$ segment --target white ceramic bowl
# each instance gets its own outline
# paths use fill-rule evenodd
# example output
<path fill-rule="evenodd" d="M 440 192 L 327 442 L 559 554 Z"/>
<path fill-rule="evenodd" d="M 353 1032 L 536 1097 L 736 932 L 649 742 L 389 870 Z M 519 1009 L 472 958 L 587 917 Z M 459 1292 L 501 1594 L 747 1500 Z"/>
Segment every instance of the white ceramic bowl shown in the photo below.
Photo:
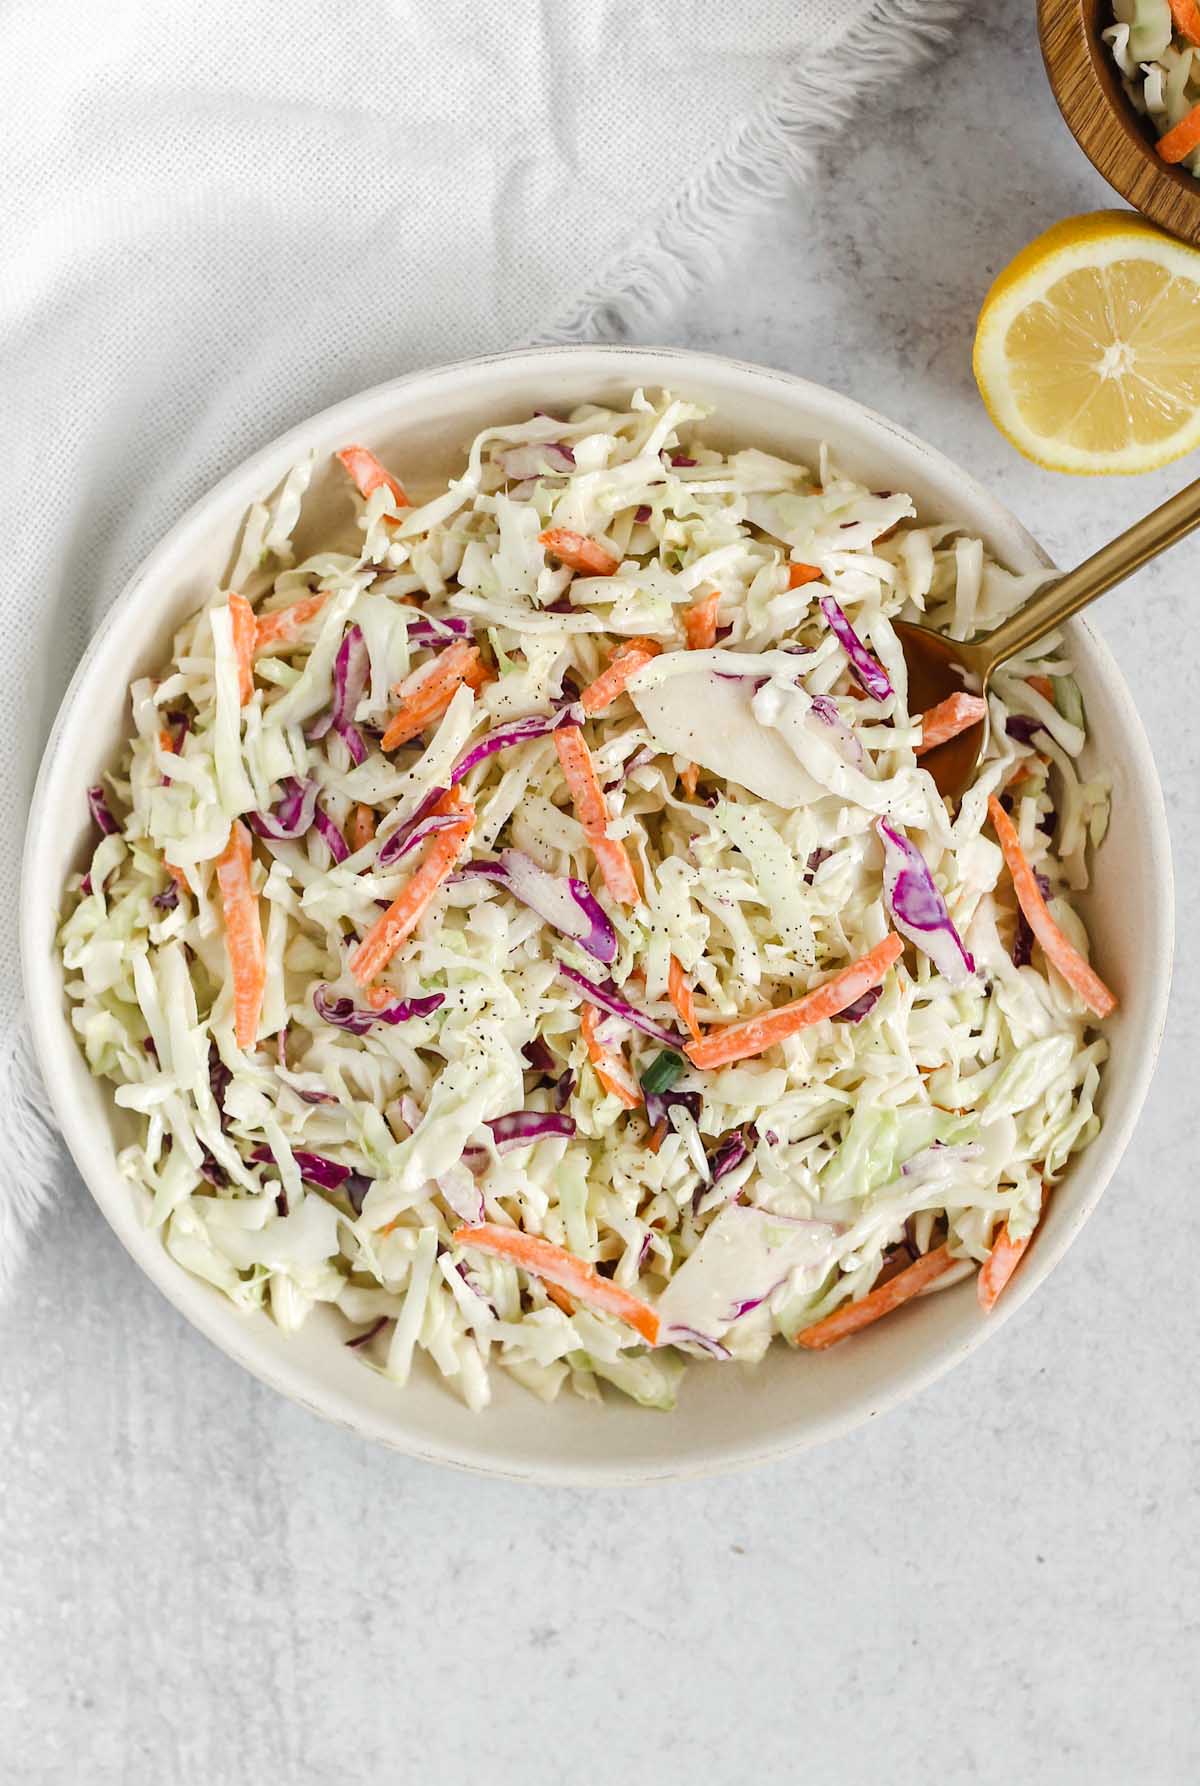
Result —
<path fill-rule="evenodd" d="M 757 1370 L 697 1364 L 688 1371 L 677 1413 L 663 1417 L 615 1395 L 602 1409 L 567 1395 L 546 1407 L 497 1371 L 493 1406 L 471 1415 L 427 1369 L 399 1391 L 346 1350 L 340 1317 L 320 1308 L 298 1336 L 285 1338 L 265 1315 L 244 1316 L 214 1290 L 181 1270 L 143 1223 L 144 1204 L 114 1165 L 125 1134 L 108 1086 L 90 1078 L 66 1017 L 54 935 L 59 889 L 85 858 L 91 833 L 84 792 L 116 758 L 128 728 L 126 686 L 166 661 L 173 632 L 227 571 L 231 544 L 249 502 L 270 490 L 299 455 L 362 439 L 418 486 L 444 478 L 480 427 L 590 400 L 622 400 L 638 385 L 668 388 L 715 406 L 710 435 L 804 459 L 824 439 L 868 486 L 909 490 L 926 517 L 952 519 L 982 536 L 994 556 L 1016 570 L 1041 566 L 1047 559 L 1011 514 L 938 452 L 843 396 L 763 368 L 687 353 L 614 347 L 517 352 L 402 378 L 349 399 L 298 427 L 235 470 L 179 522 L 153 552 L 105 618 L 64 699 L 42 765 L 25 852 L 22 909 L 24 970 L 37 1052 L 70 1151 L 103 1213 L 137 1264 L 197 1328 L 266 1383 L 327 1418 L 422 1458 L 528 1480 L 597 1484 L 689 1476 L 776 1457 L 844 1433 L 939 1376 L 1000 1327 L 1043 1282 L 1092 1211 L 1122 1155 L 1147 1090 L 1166 1009 L 1172 952 L 1173 899 L 1166 819 L 1156 771 L 1137 713 L 1111 654 L 1084 625 L 1072 624 L 1071 641 L 1091 725 L 1090 754 L 1113 772 L 1115 819 L 1085 911 L 1099 963 L 1121 999 L 1103 1091 L 1104 1131 L 1072 1166 L 1051 1205 L 1043 1230 L 996 1312 L 984 1319 L 970 1282 L 916 1304 L 841 1347 L 810 1357 L 777 1345 Z"/>

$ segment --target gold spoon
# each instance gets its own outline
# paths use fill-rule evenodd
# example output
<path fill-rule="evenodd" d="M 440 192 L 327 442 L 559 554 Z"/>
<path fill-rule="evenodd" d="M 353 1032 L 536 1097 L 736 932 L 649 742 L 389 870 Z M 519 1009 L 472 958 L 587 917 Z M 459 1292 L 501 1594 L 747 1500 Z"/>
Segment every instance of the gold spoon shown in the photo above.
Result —
<path fill-rule="evenodd" d="M 1023 607 L 982 638 L 965 644 L 910 622 L 895 622 L 908 672 L 910 713 L 921 713 L 966 686 L 986 697 L 992 676 L 1000 665 L 1053 631 L 1061 623 L 1200 526 L 1200 482 L 1195 481 L 1072 570 L 1054 579 Z M 987 720 L 983 720 L 921 758 L 943 796 L 955 801 L 972 781 L 986 741 Z"/>

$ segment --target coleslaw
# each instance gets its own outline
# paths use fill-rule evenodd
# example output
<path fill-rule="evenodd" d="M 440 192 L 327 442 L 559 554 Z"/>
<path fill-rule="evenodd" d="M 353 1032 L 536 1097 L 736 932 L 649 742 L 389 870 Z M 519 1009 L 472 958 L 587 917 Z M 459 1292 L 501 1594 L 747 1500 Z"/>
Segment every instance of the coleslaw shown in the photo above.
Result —
<path fill-rule="evenodd" d="M 306 458 L 248 518 L 225 585 L 181 629 L 161 674 L 132 684 L 132 738 L 120 764 L 89 797 L 98 836 L 86 874 L 72 877 L 60 939 L 72 1020 L 86 1058 L 135 1127 L 119 1161 L 178 1264 L 290 1332 L 331 1304 L 361 1362 L 404 1384 L 420 1352 L 472 1409 L 487 1404 L 496 1366 L 543 1399 L 609 1384 L 648 1407 L 670 1408 L 687 1360 L 757 1362 L 776 1337 L 811 1350 L 833 1343 L 904 1301 L 977 1272 L 985 1307 L 1001 1292 L 1070 1156 L 1094 1137 L 1110 994 L 1086 962 L 1087 938 L 1073 903 L 1107 823 L 1109 779 L 1081 769 L 1085 713 L 1061 637 L 1005 667 L 989 696 L 987 753 L 955 815 L 922 765 L 923 715 L 910 713 L 893 618 L 906 613 L 962 637 L 997 624 L 1040 580 L 1007 572 L 953 524 L 926 525 L 904 493 L 863 489 L 823 449 L 812 469 L 759 449 L 711 446 L 701 405 L 637 391 L 624 411 L 594 405 L 484 430 L 459 476 L 418 504 L 367 448 L 347 446 L 328 467 Z M 344 480 L 343 525 L 297 554 L 316 477 Z M 929 716 L 931 741 L 975 721 L 983 703 L 964 694 Z"/>
<path fill-rule="evenodd" d="M 1113 23 L 1102 32 L 1131 103 L 1153 128 L 1161 157 L 1200 178 L 1200 7 L 1195 0 L 1112 0 Z"/>

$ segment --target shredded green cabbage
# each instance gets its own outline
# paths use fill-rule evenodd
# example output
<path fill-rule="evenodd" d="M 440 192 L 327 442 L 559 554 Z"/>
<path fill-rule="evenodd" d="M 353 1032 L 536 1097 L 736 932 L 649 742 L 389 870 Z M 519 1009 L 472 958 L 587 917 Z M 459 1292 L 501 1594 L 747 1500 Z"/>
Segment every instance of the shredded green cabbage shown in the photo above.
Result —
<path fill-rule="evenodd" d="M 1093 1136 L 1105 1043 L 1088 1011 L 1040 953 L 1014 966 L 1017 910 L 999 849 L 985 832 L 987 798 L 1014 777 L 1011 816 L 1063 930 L 1086 951 L 1084 927 L 1069 904 L 1108 819 L 1108 777 L 1080 769 L 1086 717 L 1060 637 L 1004 670 L 991 693 L 989 751 L 955 817 L 920 764 L 893 619 L 907 612 L 960 637 L 993 626 L 1037 585 L 1005 571 L 951 525 L 924 526 L 906 495 L 865 491 L 824 452 L 814 470 L 750 448 L 727 455 L 705 444 L 698 405 L 636 393 L 627 411 L 592 406 L 485 431 L 449 490 L 401 507 L 384 485 L 356 504 L 361 550 L 334 541 L 296 565 L 291 542 L 315 468 L 308 460 L 246 519 L 235 580 L 261 615 L 323 592 L 321 611 L 255 656 L 253 697 L 243 707 L 226 590 L 183 627 L 159 676 L 134 685 L 132 738 L 106 789 L 120 825 L 73 880 L 60 936 L 73 1022 L 88 1062 L 140 1126 L 120 1162 L 178 1263 L 292 1332 L 319 1302 L 339 1308 L 361 1359 L 401 1385 L 421 1352 L 472 1408 L 485 1405 L 495 1365 L 548 1401 L 566 1387 L 594 1399 L 599 1378 L 650 1407 L 673 1406 L 684 1358 L 752 1360 L 873 1285 L 884 1266 L 945 1241 L 964 1267 L 986 1259 L 1000 1223 L 1018 1240 L 1037 1223 L 1044 1190 Z M 824 1021 L 751 1058 L 675 1079 L 656 1125 L 605 1086 L 588 1056 L 571 965 L 666 1031 L 678 1028 L 667 985 L 676 962 L 705 1029 L 791 1002 L 887 935 L 878 814 L 919 846 L 976 972 L 953 985 L 911 947 L 860 1020 Z M 422 861 L 428 840 L 380 864 L 484 736 L 525 719 L 561 715 L 631 636 L 650 637 L 659 653 L 584 730 L 608 814 L 641 886 L 634 906 L 610 897 L 548 734 L 505 745 L 461 777 L 476 818 L 461 863 L 519 850 L 560 882 L 587 883 L 611 961 L 488 878 L 452 874 L 386 967 L 384 1001 L 440 1000 L 403 1020 L 331 1020 L 316 1008 L 371 1011 L 349 965 L 356 948 Z M 240 1047 L 216 862 L 235 819 L 285 813 L 288 790 L 312 782 L 325 827 L 255 837 L 253 874 L 268 971 L 256 1033 Z M 554 1297 L 537 1273 L 451 1236 L 481 1222 L 543 1238 L 662 1313 L 658 1348 L 584 1296 Z M 404 682 L 450 643 L 429 621 L 452 622 L 493 678 L 458 690 L 420 736 L 388 754 L 378 744 Z M 818 604 L 832 594 L 893 685 L 886 701 L 865 699 Z M 634 1087 L 664 1044 L 605 1014 L 596 1033 Z M 350 726 L 366 747 L 357 763 L 336 712 L 338 664 L 356 627 L 368 662 Z M 616 561 L 612 576 L 575 572 L 539 538 L 549 528 L 586 535 Z M 713 650 L 686 652 L 682 613 L 717 587 L 722 634 Z M 498 1120 L 516 1111 L 568 1116 L 575 1129 L 512 1145 Z M 821 580 L 791 587 L 795 561 L 818 567 Z M 1032 671 L 1054 678 L 1053 702 L 1028 684 Z M 346 859 L 335 863 L 327 826 L 346 839 Z"/>

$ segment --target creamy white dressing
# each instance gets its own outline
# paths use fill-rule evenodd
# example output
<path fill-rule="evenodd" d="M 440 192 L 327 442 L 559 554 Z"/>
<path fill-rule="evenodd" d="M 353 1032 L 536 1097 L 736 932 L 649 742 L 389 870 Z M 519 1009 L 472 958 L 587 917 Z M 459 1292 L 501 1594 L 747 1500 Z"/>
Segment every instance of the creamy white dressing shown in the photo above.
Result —
<path fill-rule="evenodd" d="M 631 696 L 657 747 L 686 759 L 783 808 L 807 806 L 824 792 L 783 740 L 755 719 L 752 678 L 724 681 L 710 672 L 680 673 L 654 684 L 631 691 Z"/>
<path fill-rule="evenodd" d="M 734 1323 L 748 1315 L 778 1292 L 817 1287 L 833 1262 L 838 1228 L 829 1223 L 778 1216 L 762 1209 L 731 1202 L 713 1219 L 692 1256 L 680 1267 L 656 1305 L 667 1339 L 674 1328 L 683 1328 L 719 1341 Z"/>

